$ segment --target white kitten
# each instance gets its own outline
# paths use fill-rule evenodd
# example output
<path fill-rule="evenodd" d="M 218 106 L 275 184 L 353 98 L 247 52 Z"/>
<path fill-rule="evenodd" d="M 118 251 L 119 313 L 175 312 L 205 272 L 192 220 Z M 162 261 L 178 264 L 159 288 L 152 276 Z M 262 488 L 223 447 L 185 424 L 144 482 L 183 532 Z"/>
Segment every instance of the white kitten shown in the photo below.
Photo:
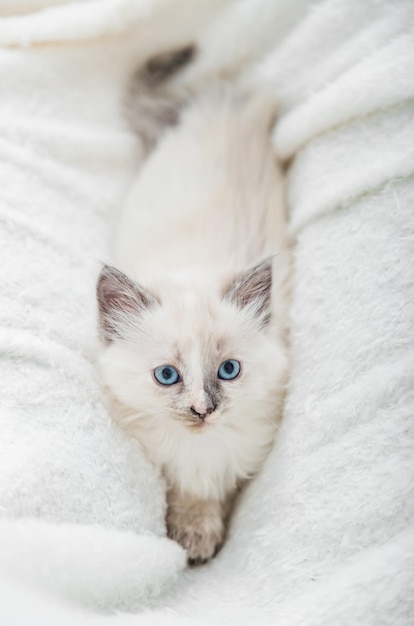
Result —
<path fill-rule="evenodd" d="M 254 97 L 229 86 L 213 86 L 184 104 L 182 97 L 167 99 L 160 86 L 163 77 L 190 58 L 189 49 L 150 61 L 134 84 L 138 85 L 132 122 L 153 150 L 141 170 L 124 211 L 116 241 L 116 264 L 120 270 L 105 265 L 100 275 L 97 288 L 102 346 L 100 365 L 104 381 L 123 408 L 122 424 L 141 441 L 152 461 L 162 468 L 168 484 L 167 533 L 187 549 L 190 561 L 201 562 L 213 556 L 223 541 L 227 519 L 236 489 L 259 470 L 273 442 L 281 406 L 287 363 L 285 351 L 286 319 L 286 272 L 285 239 L 281 177 L 273 153 L 269 136 L 274 109 L 266 97 Z"/>

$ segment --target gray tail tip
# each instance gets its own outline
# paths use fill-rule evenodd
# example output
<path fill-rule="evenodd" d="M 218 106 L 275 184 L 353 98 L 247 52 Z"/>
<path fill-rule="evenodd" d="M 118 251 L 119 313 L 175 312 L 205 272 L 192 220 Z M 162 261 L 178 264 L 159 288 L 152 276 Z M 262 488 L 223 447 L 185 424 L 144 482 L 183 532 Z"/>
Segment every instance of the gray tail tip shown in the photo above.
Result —
<path fill-rule="evenodd" d="M 157 84 L 167 79 L 172 75 L 195 59 L 197 48 L 195 44 L 188 44 L 188 45 L 161 53 L 149 59 L 144 68 L 145 76 L 146 80 L 153 84 Z"/>

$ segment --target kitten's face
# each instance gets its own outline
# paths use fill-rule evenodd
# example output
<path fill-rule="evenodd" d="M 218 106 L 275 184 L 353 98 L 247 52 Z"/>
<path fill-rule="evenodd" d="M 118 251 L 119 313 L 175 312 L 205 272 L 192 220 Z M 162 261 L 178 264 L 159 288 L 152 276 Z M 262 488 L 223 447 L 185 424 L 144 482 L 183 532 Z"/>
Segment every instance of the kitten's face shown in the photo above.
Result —
<path fill-rule="evenodd" d="M 197 287 L 170 281 L 153 285 L 150 292 L 132 282 L 123 274 L 112 268 L 104 268 L 98 284 L 101 333 L 105 346 L 100 360 L 105 381 L 120 400 L 133 410 L 134 418 L 142 422 L 143 427 L 183 427 L 195 433 L 203 433 L 219 425 L 236 427 L 245 417 L 255 412 L 266 411 L 276 399 L 279 391 L 277 383 L 285 365 L 282 351 L 274 337 L 269 337 L 266 330 L 270 315 L 271 261 L 266 262 L 238 277 L 220 292 L 216 285 Z"/>

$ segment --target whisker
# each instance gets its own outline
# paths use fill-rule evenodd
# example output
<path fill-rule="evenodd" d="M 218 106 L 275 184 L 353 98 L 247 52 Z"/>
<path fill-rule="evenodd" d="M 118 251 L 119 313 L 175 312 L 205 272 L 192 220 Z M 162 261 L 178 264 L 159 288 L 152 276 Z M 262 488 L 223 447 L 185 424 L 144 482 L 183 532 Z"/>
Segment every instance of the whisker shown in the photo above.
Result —
<path fill-rule="evenodd" d="M 277 422 L 273 420 L 269 417 L 265 415 L 264 414 L 265 419 L 266 419 L 275 426 L 277 430 L 280 430 L 280 424 Z"/>
<path fill-rule="evenodd" d="M 118 419 L 118 423 L 119 423 L 121 427 L 127 426 L 134 422 L 139 420 L 141 415 L 134 413 Z"/>

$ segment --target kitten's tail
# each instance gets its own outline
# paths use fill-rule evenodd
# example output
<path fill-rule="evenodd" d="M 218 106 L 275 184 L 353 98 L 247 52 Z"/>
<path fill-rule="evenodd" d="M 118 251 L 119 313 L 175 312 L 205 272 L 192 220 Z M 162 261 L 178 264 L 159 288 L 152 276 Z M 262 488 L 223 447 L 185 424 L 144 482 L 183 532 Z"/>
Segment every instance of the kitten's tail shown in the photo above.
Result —
<path fill-rule="evenodd" d="M 144 66 L 139 68 L 133 76 L 128 90 L 125 109 L 127 117 L 132 128 L 142 139 L 145 146 L 148 150 L 154 146 L 165 127 L 177 124 L 180 111 L 189 96 L 182 91 L 174 94 L 166 89 L 166 85 L 171 77 L 194 59 L 196 48 L 193 44 L 181 48 L 159 54 L 148 60 Z"/>

